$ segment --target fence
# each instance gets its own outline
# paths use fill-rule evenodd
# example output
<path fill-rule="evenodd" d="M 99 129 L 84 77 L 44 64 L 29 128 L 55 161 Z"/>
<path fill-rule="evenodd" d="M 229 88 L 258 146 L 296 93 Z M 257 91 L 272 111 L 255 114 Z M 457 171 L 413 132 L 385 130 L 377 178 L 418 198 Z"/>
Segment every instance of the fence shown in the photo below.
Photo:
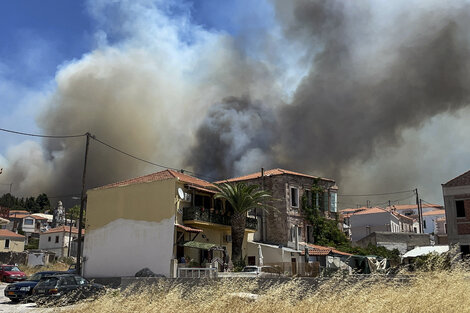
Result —
<path fill-rule="evenodd" d="M 217 274 L 218 274 L 217 268 L 178 268 L 178 278 L 217 278 Z"/>

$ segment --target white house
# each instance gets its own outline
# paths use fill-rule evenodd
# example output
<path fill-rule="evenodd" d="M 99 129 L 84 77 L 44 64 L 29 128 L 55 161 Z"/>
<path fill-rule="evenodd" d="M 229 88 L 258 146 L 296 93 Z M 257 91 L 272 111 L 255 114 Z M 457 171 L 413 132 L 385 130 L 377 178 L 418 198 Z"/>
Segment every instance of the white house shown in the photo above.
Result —
<path fill-rule="evenodd" d="M 374 232 L 380 231 L 391 232 L 410 232 L 410 227 L 412 227 L 412 219 L 405 229 L 404 224 L 404 216 L 392 211 L 377 207 L 371 208 L 362 208 L 353 213 L 349 213 L 345 221 L 349 223 L 352 241 L 356 241 L 361 239 Z"/>
<path fill-rule="evenodd" d="M 58 258 L 59 257 L 68 256 L 69 243 L 78 237 L 78 229 L 74 227 L 66 226 L 58 226 L 60 227 L 53 228 L 45 232 L 40 234 L 39 247 L 40 250 L 44 250 L 54 252 Z M 82 230 L 82 234 L 84 234 L 84 230 Z"/>
<path fill-rule="evenodd" d="M 438 219 L 442 219 L 443 217 L 445 220 L 445 210 L 435 210 L 431 211 L 425 212 L 423 214 L 423 232 L 429 234 L 434 234 L 438 233 L 437 229 L 437 225 Z"/>

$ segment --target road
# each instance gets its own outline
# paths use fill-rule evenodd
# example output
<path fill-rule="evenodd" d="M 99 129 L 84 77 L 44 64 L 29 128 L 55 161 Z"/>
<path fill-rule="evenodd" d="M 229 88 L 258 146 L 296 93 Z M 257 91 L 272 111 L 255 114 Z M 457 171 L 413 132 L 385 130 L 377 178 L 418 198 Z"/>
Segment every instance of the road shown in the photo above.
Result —
<path fill-rule="evenodd" d="M 7 285 L 6 283 L 0 283 L 0 313 L 8 313 L 27 312 L 31 312 L 42 313 L 51 312 L 54 310 L 51 308 L 38 308 L 35 303 L 18 303 L 20 304 L 13 303 L 6 297 L 4 295 L 4 290 Z"/>

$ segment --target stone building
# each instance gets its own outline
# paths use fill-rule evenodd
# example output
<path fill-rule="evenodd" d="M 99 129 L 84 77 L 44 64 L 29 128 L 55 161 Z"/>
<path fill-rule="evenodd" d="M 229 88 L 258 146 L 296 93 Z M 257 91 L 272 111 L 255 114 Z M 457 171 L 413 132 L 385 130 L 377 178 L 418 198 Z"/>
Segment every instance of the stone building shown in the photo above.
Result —
<path fill-rule="evenodd" d="M 298 250 L 299 246 L 299 242 L 314 242 L 312 227 L 304 217 L 302 209 L 302 201 L 303 197 L 309 204 L 319 208 L 327 217 L 334 217 L 337 213 L 337 196 L 338 188 L 332 179 L 323 178 L 281 169 L 272 169 L 251 174 L 240 177 L 228 179 L 216 183 L 233 182 L 245 182 L 251 184 L 256 184 L 271 194 L 273 200 L 268 203 L 269 207 L 275 207 L 266 210 L 258 209 L 250 214 L 255 216 L 258 220 L 258 229 L 254 235 L 254 241 L 291 247 Z"/>
<path fill-rule="evenodd" d="M 445 210 L 448 239 L 450 245 L 459 245 L 461 254 L 464 256 L 470 255 L 470 171 L 468 171 L 442 185 Z"/>

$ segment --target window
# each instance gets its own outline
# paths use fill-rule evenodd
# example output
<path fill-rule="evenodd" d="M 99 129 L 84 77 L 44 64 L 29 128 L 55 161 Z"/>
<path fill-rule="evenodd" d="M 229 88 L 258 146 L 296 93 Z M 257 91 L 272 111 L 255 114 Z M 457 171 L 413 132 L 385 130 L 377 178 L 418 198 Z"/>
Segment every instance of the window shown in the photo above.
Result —
<path fill-rule="evenodd" d="M 304 194 L 306 199 L 307 205 L 309 207 L 313 206 L 312 205 L 312 194 L 311 190 L 307 190 L 309 189 L 305 190 Z"/>
<path fill-rule="evenodd" d="M 48 242 L 51 242 L 51 236 L 48 236 Z"/>
<path fill-rule="evenodd" d="M 59 243 L 59 236 L 56 236 L 55 239 L 55 243 Z"/>
<path fill-rule="evenodd" d="M 3 248 L 8 249 L 10 246 L 10 241 L 11 240 L 7 239 L 5 241 L 5 247 Z"/>
<path fill-rule="evenodd" d="M 462 245 L 460 246 L 461 250 L 462 257 L 466 257 L 470 256 L 470 246 L 468 245 Z"/>
<path fill-rule="evenodd" d="M 25 225 L 33 225 L 34 220 L 32 219 L 25 219 L 24 222 Z"/>
<path fill-rule="evenodd" d="M 457 217 L 465 217 L 465 211 L 464 202 L 463 200 L 459 200 L 455 202 L 456 204 Z"/>
<path fill-rule="evenodd" d="M 290 188 L 291 194 L 291 207 L 296 208 L 300 207 L 299 206 L 299 192 L 298 188 L 292 187 Z"/>
<path fill-rule="evenodd" d="M 426 229 L 427 228 L 426 225 L 426 220 L 423 220 L 423 228 Z"/>
<path fill-rule="evenodd" d="M 330 195 L 331 200 L 330 203 L 330 211 L 333 212 L 337 212 L 337 193 L 333 192 Z"/>

